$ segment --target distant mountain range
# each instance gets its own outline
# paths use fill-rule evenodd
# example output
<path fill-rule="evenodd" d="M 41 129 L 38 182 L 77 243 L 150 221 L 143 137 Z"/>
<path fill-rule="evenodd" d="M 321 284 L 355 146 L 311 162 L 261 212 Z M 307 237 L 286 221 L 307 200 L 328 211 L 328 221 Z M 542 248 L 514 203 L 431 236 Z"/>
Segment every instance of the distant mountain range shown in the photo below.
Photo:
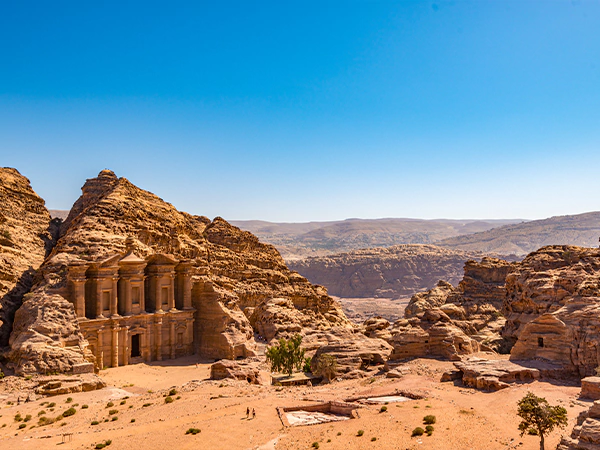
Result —
<path fill-rule="evenodd" d="M 276 223 L 261 221 L 231 221 L 229 222 L 256 235 L 262 240 L 276 246 L 286 260 L 300 259 L 309 256 L 321 256 L 358 249 L 378 247 L 388 247 L 401 244 L 431 244 L 452 237 L 471 234 L 488 230 L 505 225 L 524 222 L 520 219 L 512 220 L 432 220 L 397 218 L 386 218 L 384 219 L 349 219 L 341 221 L 297 223 Z"/>
<path fill-rule="evenodd" d="M 566 244 L 584 247 L 597 247 L 600 234 L 600 212 L 590 212 L 582 214 L 551 217 L 547 219 L 530 221 L 517 224 L 510 224 L 488 230 L 467 235 L 453 237 L 444 239 L 436 243 L 440 246 L 467 251 L 474 251 L 491 252 L 503 254 L 514 254 L 523 256 L 544 246 L 555 244 Z"/>

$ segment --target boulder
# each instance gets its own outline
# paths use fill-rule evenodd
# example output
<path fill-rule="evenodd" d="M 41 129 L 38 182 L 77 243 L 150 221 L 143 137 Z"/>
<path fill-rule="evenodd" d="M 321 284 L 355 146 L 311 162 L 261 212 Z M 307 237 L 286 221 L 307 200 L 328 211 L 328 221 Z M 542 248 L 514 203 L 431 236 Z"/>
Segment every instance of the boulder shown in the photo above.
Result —
<path fill-rule="evenodd" d="M 251 384 L 261 384 L 260 379 L 260 372 L 257 361 L 243 361 L 221 360 L 211 365 L 210 379 L 214 380 L 229 379 L 241 380 L 246 381 Z"/>
<path fill-rule="evenodd" d="M 595 400 L 600 400 L 600 377 L 596 376 L 586 377 L 581 380 L 581 392 L 580 397 Z"/>
<path fill-rule="evenodd" d="M 471 357 L 459 362 L 454 363 L 455 367 L 462 373 L 462 381 L 464 385 L 478 389 L 495 391 L 508 387 L 510 383 L 518 381 L 529 382 L 540 378 L 540 370 L 536 368 L 527 367 L 505 360 L 490 360 Z"/>

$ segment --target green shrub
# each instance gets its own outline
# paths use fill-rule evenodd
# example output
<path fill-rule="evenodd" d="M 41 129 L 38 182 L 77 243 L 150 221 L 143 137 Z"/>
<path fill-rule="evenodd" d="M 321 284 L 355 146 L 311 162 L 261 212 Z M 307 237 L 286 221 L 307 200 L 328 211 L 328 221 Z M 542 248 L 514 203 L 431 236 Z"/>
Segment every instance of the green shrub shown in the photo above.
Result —
<path fill-rule="evenodd" d="M 86 404 L 85 404 L 81 406 L 81 409 L 87 409 L 90 407 Z"/>
<path fill-rule="evenodd" d="M 377 440 L 377 438 L 376 437 L 372 437 L 371 440 L 373 442 Z"/>
<path fill-rule="evenodd" d="M 357 435 L 358 436 L 363 436 L 364 434 L 364 430 L 358 430 Z"/>
<path fill-rule="evenodd" d="M 23 420 L 23 419 L 20 413 L 17 413 L 14 417 L 14 421 L 17 422 L 19 422 Z"/>
<path fill-rule="evenodd" d="M 136 419 L 134 418 L 132 418 L 130 422 L 131 423 L 135 423 Z"/>
<path fill-rule="evenodd" d="M 106 444 L 102 443 L 98 443 L 97 445 L 96 443 L 95 449 L 102 449 L 106 447 Z"/>
<path fill-rule="evenodd" d="M 106 440 L 105 442 L 106 446 L 107 446 L 111 445 L 112 441 L 113 440 L 108 439 L 110 440 Z"/>
<path fill-rule="evenodd" d="M 91 422 L 91 425 L 95 426 L 93 425 L 98 425 L 99 423 L 99 422 L 95 420 Z"/>
<path fill-rule="evenodd" d="M 201 430 L 196 428 L 189 428 L 185 433 L 186 435 L 189 434 L 195 435 L 201 432 Z"/>
<path fill-rule="evenodd" d="M 423 418 L 423 419 L 424 424 L 435 424 L 436 422 L 436 417 L 432 415 L 428 415 Z"/>
<path fill-rule="evenodd" d="M 148 407 L 152 405 L 152 403 L 147 403 L 143 404 L 143 407 Z"/>
<path fill-rule="evenodd" d="M 171 396 L 177 395 L 177 391 L 176 389 L 172 389 L 170 390 L 168 395 Z"/>
<path fill-rule="evenodd" d="M 428 436 L 431 436 L 434 430 L 434 427 L 431 425 L 427 425 L 425 428 L 426 432 Z"/>
<path fill-rule="evenodd" d="M 50 403 L 48 405 L 49 408 L 52 408 L 56 406 L 56 403 L 54 402 Z"/>
<path fill-rule="evenodd" d="M 380 413 L 386 412 L 388 408 L 386 407 L 388 406 L 381 406 L 380 411 Z"/>
<path fill-rule="evenodd" d="M 45 415 L 46 413 L 46 411 L 44 410 L 40 410 L 42 411 L 39 411 L 37 415 L 40 416 Z"/>
<path fill-rule="evenodd" d="M 172 397 L 168 396 L 165 399 L 165 403 L 167 403 L 168 404 L 173 402 L 174 401 Z"/>
<path fill-rule="evenodd" d="M 63 418 L 64 417 L 68 417 L 74 415 L 76 413 L 76 409 L 74 408 L 70 408 L 68 409 L 62 413 Z"/>
<path fill-rule="evenodd" d="M 109 410 L 109 415 L 113 415 L 118 413 L 119 411 L 115 409 L 111 409 L 113 410 Z"/>
<path fill-rule="evenodd" d="M 106 408 L 109 408 L 114 406 L 114 403 L 111 401 L 107 403 Z"/>
<path fill-rule="evenodd" d="M 412 432 L 411 436 L 421 436 L 426 432 L 420 427 L 416 427 Z"/>
<path fill-rule="evenodd" d="M 126 404 L 126 400 L 122 400 L 120 403 L 120 405 L 125 405 Z"/>
<path fill-rule="evenodd" d="M 115 421 L 118 420 L 118 416 L 113 416 L 111 420 L 111 421 Z"/>
<path fill-rule="evenodd" d="M 23 424 L 20 424 L 18 428 L 21 429 L 25 428 L 27 425 L 25 423 L 21 423 Z"/>
<path fill-rule="evenodd" d="M 29 414 L 22 420 L 25 422 L 27 422 L 31 420 L 32 416 Z"/>
<path fill-rule="evenodd" d="M 319 449 L 319 443 L 315 441 L 315 442 L 312 443 L 312 447 L 316 449 Z"/>
<path fill-rule="evenodd" d="M 65 402 L 67 403 L 71 403 L 73 400 L 73 398 L 69 397 L 68 397 Z"/>

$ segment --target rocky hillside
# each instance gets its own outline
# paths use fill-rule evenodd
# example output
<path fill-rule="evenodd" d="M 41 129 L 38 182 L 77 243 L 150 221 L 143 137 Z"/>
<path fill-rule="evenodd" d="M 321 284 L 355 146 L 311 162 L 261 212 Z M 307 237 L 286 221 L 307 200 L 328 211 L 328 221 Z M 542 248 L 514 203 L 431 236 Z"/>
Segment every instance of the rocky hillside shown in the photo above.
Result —
<path fill-rule="evenodd" d="M 273 246 L 261 243 L 256 237 L 218 218 L 214 220 L 181 212 L 155 195 L 136 187 L 124 178 L 118 178 L 110 171 L 106 170 L 84 184 L 80 197 L 61 226 L 59 239 L 38 273 L 36 286 L 26 298 L 22 310 L 33 314 L 17 314 L 10 340 L 11 348 L 10 358 L 18 371 L 64 371 L 89 357 L 85 351 L 86 345 L 77 326 L 73 326 L 72 304 L 63 299 L 67 296 L 66 269 L 67 263 L 95 261 L 124 250 L 126 237 L 134 237 L 135 253 L 142 257 L 161 252 L 192 260 L 194 268 L 193 286 L 203 297 L 203 309 L 196 318 L 204 324 L 199 342 L 206 343 L 197 350 L 213 358 L 230 357 L 232 346 L 247 345 L 250 350 L 255 346 L 252 326 L 247 317 L 251 317 L 254 324 L 286 323 L 286 327 L 275 327 L 269 336 L 274 338 L 294 332 L 308 334 L 317 330 L 324 332 L 332 328 L 352 329 L 339 304 L 328 296 L 326 289 L 310 284 L 306 279 L 287 268 L 283 259 Z M 47 316 L 48 324 L 40 325 L 39 304 L 45 304 L 60 313 Z M 265 304 L 274 301 L 272 309 Z"/>
<path fill-rule="evenodd" d="M 456 285 L 462 279 L 464 263 L 470 259 L 480 259 L 485 255 L 479 252 L 466 252 L 458 250 L 451 250 L 431 245 L 398 245 L 387 248 L 373 248 L 320 257 L 311 257 L 301 260 L 289 262 L 289 267 L 297 271 L 314 283 L 326 286 L 331 295 L 353 298 L 359 297 L 368 298 L 380 297 L 387 298 L 395 298 L 408 297 L 418 292 L 433 288 L 440 279 Z"/>
<path fill-rule="evenodd" d="M 10 168 L 0 168 L 0 348 L 8 345 L 9 336 L 12 329 L 12 322 L 16 309 L 20 306 L 23 296 L 31 287 L 35 270 L 41 265 L 47 252 L 51 247 L 53 241 L 50 215 L 43 201 L 33 190 L 28 179 L 21 175 L 17 170 Z"/>
<path fill-rule="evenodd" d="M 493 252 L 501 254 L 508 254 L 525 255 L 544 246 L 557 244 L 587 247 L 597 247 L 600 234 L 600 212 L 591 212 L 583 214 L 560 216 L 520 223 L 507 225 L 481 232 L 463 236 L 457 236 L 441 240 L 437 245 L 467 251 L 474 251 Z"/>
<path fill-rule="evenodd" d="M 388 218 L 386 219 L 348 219 L 343 221 L 296 223 L 276 223 L 260 221 L 232 221 L 233 224 L 256 235 L 263 241 L 275 245 L 287 261 L 312 256 L 320 256 L 366 248 L 379 247 L 387 247 L 402 244 L 431 244 L 446 238 L 479 232 L 508 224 L 522 222 L 518 220 L 433 220 Z"/>

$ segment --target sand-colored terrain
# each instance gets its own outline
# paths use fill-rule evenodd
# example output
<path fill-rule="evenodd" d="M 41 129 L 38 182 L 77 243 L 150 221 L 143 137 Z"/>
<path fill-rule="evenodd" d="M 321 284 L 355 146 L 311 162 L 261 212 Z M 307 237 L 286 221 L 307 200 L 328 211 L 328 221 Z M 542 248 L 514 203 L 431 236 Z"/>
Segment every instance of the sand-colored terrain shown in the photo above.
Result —
<path fill-rule="evenodd" d="M 290 449 L 310 449 L 315 441 L 321 449 L 507 449 L 511 448 L 538 449 L 539 442 L 536 436 L 519 437 L 516 403 L 529 390 L 567 408 L 569 415 L 569 433 L 579 412 L 589 407 L 589 402 L 578 400 L 579 387 L 561 383 L 538 382 L 515 385 L 497 392 L 488 393 L 438 381 L 443 371 L 453 367 L 450 362 L 420 359 L 407 363 L 410 372 L 402 379 L 387 379 L 383 376 L 337 382 L 325 386 L 305 387 L 287 387 L 250 385 L 244 382 L 208 380 L 210 364 L 204 362 L 197 365 L 194 356 L 164 363 L 141 364 L 105 370 L 100 373 L 109 386 L 99 391 L 49 397 L 18 405 L 12 404 L 22 392 L 9 389 L 6 381 L 0 385 L 0 449 L 86 448 L 111 439 L 111 449 Z M 398 389 L 424 393 L 425 399 L 387 404 L 387 412 L 380 412 L 380 405 L 360 407 L 358 419 L 300 427 L 283 427 L 275 407 L 296 406 L 322 400 L 342 400 L 350 397 L 386 395 Z M 433 436 L 411 437 L 411 430 L 421 425 L 424 415 L 436 415 Z M 52 418 L 71 407 L 77 409 L 75 414 L 50 425 L 38 426 L 38 413 L 43 410 Z M 33 416 L 22 430 L 14 418 L 17 413 Z M 555 448 L 562 432 L 554 432 L 547 440 L 547 449 Z M 174 387 L 173 403 L 165 403 L 165 395 Z M 246 408 L 255 409 L 257 418 L 246 418 Z M 63 434 L 72 433 L 72 440 L 62 444 Z M 185 434 L 189 428 L 201 429 L 197 435 Z M 43 402 L 55 402 L 53 411 Z M 364 430 L 363 436 L 356 436 L 359 430 Z"/>

